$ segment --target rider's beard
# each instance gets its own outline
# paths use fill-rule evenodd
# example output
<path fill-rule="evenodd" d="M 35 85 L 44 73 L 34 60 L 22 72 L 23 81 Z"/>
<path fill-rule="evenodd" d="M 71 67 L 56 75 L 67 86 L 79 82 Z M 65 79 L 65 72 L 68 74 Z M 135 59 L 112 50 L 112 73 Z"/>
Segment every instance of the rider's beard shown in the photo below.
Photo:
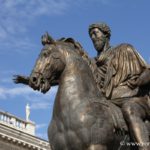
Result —
<path fill-rule="evenodd" d="M 94 39 L 93 42 L 94 46 L 97 51 L 98 52 L 102 52 L 104 50 L 105 42 L 103 39 Z"/>

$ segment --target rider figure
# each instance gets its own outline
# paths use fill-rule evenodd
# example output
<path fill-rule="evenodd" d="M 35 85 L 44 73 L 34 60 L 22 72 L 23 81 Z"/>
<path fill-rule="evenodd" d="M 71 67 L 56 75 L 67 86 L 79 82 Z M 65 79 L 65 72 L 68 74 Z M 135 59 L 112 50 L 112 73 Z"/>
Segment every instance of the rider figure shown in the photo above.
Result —
<path fill-rule="evenodd" d="M 148 131 L 145 125 L 144 121 L 149 114 L 150 114 L 148 104 L 148 99 L 145 93 L 144 97 L 140 92 L 140 86 L 146 85 L 150 80 L 150 75 L 149 77 L 150 71 L 148 66 L 132 45 L 128 44 L 122 44 L 115 47 L 111 47 L 109 43 L 111 34 L 111 31 L 108 25 L 104 23 L 97 23 L 89 26 L 89 34 L 95 48 L 97 52 L 97 57 L 94 57 L 99 70 L 99 87 L 108 100 L 110 99 L 113 103 L 120 107 L 122 111 L 130 132 L 131 137 L 135 142 L 140 143 L 139 149 L 146 150 L 150 149 L 149 145 L 143 144 L 145 143 L 149 144 L 149 136 Z"/>

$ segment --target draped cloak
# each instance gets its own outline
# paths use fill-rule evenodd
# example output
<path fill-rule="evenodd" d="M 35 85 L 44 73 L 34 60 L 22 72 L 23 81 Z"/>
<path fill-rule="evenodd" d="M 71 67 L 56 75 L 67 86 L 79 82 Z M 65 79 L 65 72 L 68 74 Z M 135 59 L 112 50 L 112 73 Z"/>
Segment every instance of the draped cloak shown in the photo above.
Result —
<path fill-rule="evenodd" d="M 144 60 L 134 48 L 132 45 L 128 44 L 121 44 L 116 47 L 112 48 L 101 53 L 99 57 L 97 57 L 98 69 L 99 74 L 100 78 L 99 83 L 98 83 L 101 90 L 105 95 L 107 98 L 112 99 L 124 97 L 130 97 L 135 96 L 138 92 L 138 87 L 135 88 L 134 85 L 135 82 L 142 72 L 147 68 L 147 64 Z"/>

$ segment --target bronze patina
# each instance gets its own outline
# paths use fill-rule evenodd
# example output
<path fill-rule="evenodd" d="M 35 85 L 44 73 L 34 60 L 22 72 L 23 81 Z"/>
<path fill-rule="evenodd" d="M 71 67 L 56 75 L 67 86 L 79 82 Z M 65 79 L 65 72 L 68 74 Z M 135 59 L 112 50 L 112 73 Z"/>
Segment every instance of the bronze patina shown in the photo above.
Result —
<path fill-rule="evenodd" d="M 109 104 L 106 99 L 101 93 L 97 87 L 91 70 L 88 64 L 83 58 L 85 53 L 78 49 L 80 44 L 75 43 L 73 39 L 68 39 L 55 41 L 51 38 L 47 34 L 42 37 L 42 42 L 44 46 L 38 58 L 31 74 L 28 78 L 24 79 L 23 77 L 19 76 L 14 80 L 17 82 L 24 81 L 31 87 L 35 90 L 38 90 L 44 93 L 48 91 L 53 83 L 59 84 L 58 90 L 54 105 L 53 114 L 51 122 L 49 126 L 48 133 L 50 144 L 53 150 L 90 150 L 97 149 L 102 150 L 107 149 L 116 150 L 120 145 L 118 140 L 114 140 L 116 135 L 114 133 L 115 129 L 111 112 L 109 108 Z M 44 37 L 49 37 L 48 40 Z"/>
<path fill-rule="evenodd" d="M 97 57 L 91 60 L 83 50 L 80 44 L 76 42 L 71 38 L 67 39 L 54 40 L 46 33 L 42 38 L 42 43 L 44 46 L 30 76 L 28 77 L 17 75 L 14 80 L 17 83 L 22 83 L 28 85 L 34 89 L 45 93 L 49 90 L 51 86 L 59 85 L 59 87 L 55 101 L 52 119 L 48 131 L 49 139 L 52 149 L 57 150 L 115 150 L 123 148 L 124 149 L 133 149 L 136 147 L 124 146 L 120 146 L 120 141 L 127 138 L 128 130 L 125 121 L 126 121 L 129 128 L 129 132 L 132 140 L 139 143 L 145 142 L 143 143 L 149 142 L 148 122 L 149 118 L 149 107 L 148 105 L 150 73 L 148 65 L 145 63 L 131 45 L 127 44 L 122 44 L 114 48 L 110 47 L 109 42 L 111 33 L 109 27 L 105 24 L 94 24 L 90 26 L 89 31 L 91 37 L 94 45 L 98 53 Z M 142 150 L 147 150 L 150 148 L 146 145 L 138 147 Z M 118 136 L 118 131 L 123 135 Z M 123 115 L 125 119 L 124 122 Z"/>
<path fill-rule="evenodd" d="M 98 76 L 100 76 L 98 82 L 100 89 L 108 100 L 120 107 L 123 113 L 125 119 L 128 125 L 131 137 L 134 142 L 140 143 L 139 148 L 143 150 L 148 150 L 150 147 L 148 146 L 143 146 L 143 143 L 149 143 L 149 135 L 148 130 L 144 122 L 145 120 L 149 118 L 150 112 L 149 97 L 150 83 L 149 85 L 150 79 L 150 70 L 149 66 L 137 52 L 132 45 L 128 44 L 121 44 L 115 47 L 111 47 L 109 43 L 110 38 L 111 34 L 111 31 L 109 27 L 106 23 L 96 23 L 89 26 L 89 34 L 95 48 L 97 52 L 97 57 L 95 58 L 95 62 L 99 70 Z"/>

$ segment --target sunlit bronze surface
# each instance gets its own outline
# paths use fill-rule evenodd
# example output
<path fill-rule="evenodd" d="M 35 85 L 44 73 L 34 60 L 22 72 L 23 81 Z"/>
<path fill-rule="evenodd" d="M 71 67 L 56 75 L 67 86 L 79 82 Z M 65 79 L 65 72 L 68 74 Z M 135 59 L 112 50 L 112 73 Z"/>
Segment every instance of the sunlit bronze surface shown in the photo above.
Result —
<path fill-rule="evenodd" d="M 108 100 L 111 100 L 112 103 L 120 107 L 129 128 L 129 132 L 130 136 L 134 142 L 141 144 L 137 147 L 141 150 L 145 150 L 150 149 L 149 142 L 149 137 L 148 130 L 145 124 L 145 120 L 149 118 L 150 110 L 149 104 L 150 78 L 150 68 L 149 66 L 131 44 L 124 44 L 124 43 L 114 47 L 110 46 L 109 42 L 111 34 L 111 30 L 109 26 L 105 23 L 96 23 L 89 26 L 89 34 L 95 48 L 97 52 L 97 56 L 95 58 L 95 62 L 97 65 L 99 72 L 95 77 L 99 88 Z M 142 143 L 148 143 L 147 145 Z"/>
<path fill-rule="evenodd" d="M 118 117 L 121 113 L 116 106 L 110 103 L 102 93 L 99 85 L 95 76 L 99 72 L 95 65 L 81 49 L 80 45 L 71 39 L 64 39 L 57 41 L 53 40 L 50 36 L 44 35 L 42 39 L 42 43 L 44 46 L 37 60 L 34 68 L 30 76 L 31 77 L 17 76 L 15 78 L 15 83 L 21 83 L 26 84 L 33 88 L 34 90 L 38 90 L 45 93 L 49 90 L 51 86 L 55 85 L 59 85 L 59 86 L 54 106 L 53 115 L 48 131 L 49 139 L 52 149 L 57 150 L 117 150 L 120 146 L 120 141 L 125 137 L 116 135 L 117 127 L 121 128 L 127 131 L 124 122 L 121 125 L 122 118 L 117 119 L 117 123 L 114 117 L 116 112 L 119 112 Z M 143 142 L 143 138 L 147 143 L 147 138 L 148 134 L 147 129 L 145 125 L 137 115 L 132 112 L 141 113 L 139 115 L 146 119 L 143 109 L 147 109 L 145 103 L 147 104 L 148 98 L 139 93 L 140 95 L 132 100 L 132 102 L 124 105 L 122 110 L 127 114 L 132 114 L 126 116 L 132 116 L 127 118 L 128 120 L 135 119 L 135 124 L 129 124 L 133 127 L 131 129 L 135 130 L 139 136 L 134 138 L 139 142 Z M 140 76 L 141 80 L 147 76 L 149 72 L 145 72 Z M 119 105 L 120 99 L 123 96 L 120 94 L 117 100 L 115 98 L 115 102 Z M 142 136 L 138 129 L 141 127 L 146 134 Z M 131 98 L 126 97 L 120 100 L 129 101 Z M 138 105 L 134 105 L 133 101 L 139 101 L 140 106 Z M 123 148 L 127 150 L 130 149 L 129 145 L 128 147 Z M 145 102 L 141 104 L 141 98 Z M 110 70 L 110 75 L 108 71 L 108 76 L 112 75 Z M 133 106 L 136 111 L 132 111 Z M 123 95 L 126 89 L 121 89 L 124 90 Z M 99 82 L 101 81 L 99 78 Z"/>

